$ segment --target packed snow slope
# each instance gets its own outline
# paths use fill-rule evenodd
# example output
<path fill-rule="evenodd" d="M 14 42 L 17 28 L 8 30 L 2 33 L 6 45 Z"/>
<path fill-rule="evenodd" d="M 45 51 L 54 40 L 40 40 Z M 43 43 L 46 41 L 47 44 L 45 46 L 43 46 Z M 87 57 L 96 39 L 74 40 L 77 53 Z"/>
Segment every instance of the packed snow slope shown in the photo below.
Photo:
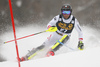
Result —
<path fill-rule="evenodd" d="M 75 29 L 72 33 L 72 34 L 69 44 L 65 44 L 68 46 L 67 48 L 66 46 L 64 46 L 55 53 L 57 55 L 53 56 L 55 57 L 43 58 L 42 53 L 41 53 L 37 56 L 33 58 L 29 61 L 21 62 L 21 66 L 24 67 L 30 67 L 28 66 L 33 67 L 33 66 L 38 67 L 52 67 L 50 66 L 55 67 L 55 66 L 58 67 L 68 67 L 66 66 L 71 67 L 100 67 L 100 51 L 99 53 L 100 49 L 100 40 L 99 42 L 100 38 L 99 31 L 96 30 L 98 29 L 94 29 L 88 26 L 83 26 L 82 28 L 84 35 L 84 41 L 85 49 L 82 51 L 78 51 L 72 50 L 68 48 L 69 47 L 74 48 L 72 49 L 77 49 L 78 39 L 78 35 Z M 48 36 L 50 36 L 51 33 L 50 32 L 46 32 L 44 33 L 30 37 L 20 40 L 16 41 L 18 42 L 19 53 L 20 57 L 25 56 L 29 49 L 30 51 L 31 49 L 36 47 L 42 44 Z M 15 44 L 14 42 L 9 42 L 11 43 L 2 44 L 1 47 L 1 57 L 6 59 L 6 61 L 2 62 L 0 62 L 0 67 L 2 66 L 3 67 L 17 67 L 18 63 L 16 61 L 16 56 L 17 58 Z M 16 34 L 17 38 L 28 35 L 42 31 L 46 30 L 47 29 L 43 28 L 47 26 L 41 27 L 33 25 L 34 26 L 30 25 L 29 26 L 21 27 L 20 27 L 16 29 Z M 1 36 L 2 38 L 2 42 L 8 41 L 13 39 L 13 33 L 14 32 L 10 31 L 5 33 Z"/>
<path fill-rule="evenodd" d="M 100 47 L 96 47 L 88 50 L 78 51 L 67 53 L 54 56 L 50 57 L 48 57 L 40 59 L 27 61 L 21 62 L 21 67 L 100 67 Z M 8 62 L 2 62 L 0 63 L 0 67 L 9 67 L 7 66 L 12 67 L 18 67 L 18 63 L 16 62 L 10 61 L 6 61 Z"/>

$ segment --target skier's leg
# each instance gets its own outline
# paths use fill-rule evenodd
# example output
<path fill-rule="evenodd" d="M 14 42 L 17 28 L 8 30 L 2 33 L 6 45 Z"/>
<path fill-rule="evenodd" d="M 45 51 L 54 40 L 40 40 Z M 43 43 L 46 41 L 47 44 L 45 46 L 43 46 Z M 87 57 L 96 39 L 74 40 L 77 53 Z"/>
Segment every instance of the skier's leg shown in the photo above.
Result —
<path fill-rule="evenodd" d="M 46 39 L 44 43 L 36 48 L 33 48 L 30 52 L 29 50 L 29 54 L 28 52 L 24 57 L 20 58 L 20 61 L 23 61 L 28 60 L 35 56 L 36 55 L 38 51 L 42 50 L 42 49 L 47 47 L 51 45 L 50 44 L 54 43 L 53 42 L 52 39 L 52 35 L 54 34 L 50 35 L 50 37 Z"/>
<path fill-rule="evenodd" d="M 21 58 L 20 57 L 20 61 L 22 61 L 29 60 L 36 55 L 38 51 L 42 50 L 45 46 L 44 45 L 40 45 L 42 46 L 38 46 L 37 48 L 33 48 L 30 52 L 29 50 L 29 53 L 25 54 L 27 55 L 25 56 Z"/>
<path fill-rule="evenodd" d="M 43 45 L 42 45 L 38 46 L 38 47 L 31 50 L 26 56 L 28 60 L 29 60 L 36 55 L 38 51 L 42 50 L 45 46 Z"/>
<path fill-rule="evenodd" d="M 59 41 L 58 43 L 58 40 L 51 48 L 49 52 L 48 50 L 47 56 L 51 56 L 49 55 L 54 56 L 54 51 L 55 53 L 58 49 L 59 51 L 59 48 L 63 45 L 61 44 L 62 43 L 63 43 L 63 44 L 67 43 L 68 40 L 69 42 L 69 36 L 65 35 L 60 39 L 59 40 Z M 59 43 L 60 41 L 61 42 L 61 43 L 60 43 Z"/>
<path fill-rule="evenodd" d="M 56 43 L 56 40 L 58 40 L 62 38 L 63 37 L 59 35 L 55 32 L 51 35 L 50 35 L 49 39 L 47 38 L 44 43 L 36 48 L 34 48 L 30 51 L 28 51 L 30 52 L 25 55 L 27 56 L 22 57 L 21 60 L 24 60 L 22 59 L 27 60 L 28 60 L 35 56 L 36 55 L 38 51 L 42 50 L 42 49 L 50 46 Z"/>
<path fill-rule="evenodd" d="M 59 40 L 59 42 L 58 41 L 51 47 L 54 52 L 58 50 L 60 50 L 58 49 L 64 45 L 60 44 L 63 43 L 64 44 L 69 40 L 69 36 L 65 35 Z M 60 41 L 61 43 L 59 43 Z"/>
<path fill-rule="evenodd" d="M 56 40 L 60 40 L 63 36 L 59 35 L 55 32 L 53 33 L 51 34 L 53 35 L 49 35 L 51 36 L 47 39 L 46 39 L 44 43 L 38 47 L 30 51 L 26 56 L 28 59 L 28 60 L 35 56 L 37 53 L 37 52 L 41 50 L 49 47 L 56 43 Z"/>

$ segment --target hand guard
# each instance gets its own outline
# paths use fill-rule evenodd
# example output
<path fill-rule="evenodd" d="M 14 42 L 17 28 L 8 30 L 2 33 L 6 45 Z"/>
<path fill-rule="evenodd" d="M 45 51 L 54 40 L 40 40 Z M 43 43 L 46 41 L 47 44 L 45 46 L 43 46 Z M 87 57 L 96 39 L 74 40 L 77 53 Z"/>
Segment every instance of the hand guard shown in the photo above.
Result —
<path fill-rule="evenodd" d="M 84 48 L 84 43 L 81 41 L 79 41 L 78 44 L 78 48 L 79 50 L 83 50 Z"/>
<path fill-rule="evenodd" d="M 57 27 L 51 27 L 45 32 L 50 31 L 48 32 L 53 32 L 57 31 Z"/>

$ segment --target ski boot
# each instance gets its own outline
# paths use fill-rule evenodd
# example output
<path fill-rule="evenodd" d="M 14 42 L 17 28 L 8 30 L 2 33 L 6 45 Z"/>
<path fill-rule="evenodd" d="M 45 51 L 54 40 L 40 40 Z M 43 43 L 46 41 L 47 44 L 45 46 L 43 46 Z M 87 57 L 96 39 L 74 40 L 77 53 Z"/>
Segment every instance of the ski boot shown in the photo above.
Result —
<path fill-rule="evenodd" d="M 46 57 L 54 56 L 56 54 L 52 51 L 49 51 L 46 55 Z"/>
<path fill-rule="evenodd" d="M 21 57 L 20 60 L 20 62 L 29 60 L 26 58 L 28 57 Z"/>

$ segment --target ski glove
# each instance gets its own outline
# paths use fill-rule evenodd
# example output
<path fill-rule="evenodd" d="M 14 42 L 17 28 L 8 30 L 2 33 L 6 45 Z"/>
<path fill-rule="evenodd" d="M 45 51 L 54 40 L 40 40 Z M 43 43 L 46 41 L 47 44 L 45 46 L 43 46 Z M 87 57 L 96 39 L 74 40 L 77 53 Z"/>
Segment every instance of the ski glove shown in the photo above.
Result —
<path fill-rule="evenodd" d="M 78 48 L 79 50 L 83 50 L 84 48 L 84 43 L 81 41 L 79 41 L 78 44 Z"/>
<path fill-rule="evenodd" d="M 57 27 L 51 26 L 53 27 L 51 27 L 46 31 L 53 32 L 57 31 Z"/>

